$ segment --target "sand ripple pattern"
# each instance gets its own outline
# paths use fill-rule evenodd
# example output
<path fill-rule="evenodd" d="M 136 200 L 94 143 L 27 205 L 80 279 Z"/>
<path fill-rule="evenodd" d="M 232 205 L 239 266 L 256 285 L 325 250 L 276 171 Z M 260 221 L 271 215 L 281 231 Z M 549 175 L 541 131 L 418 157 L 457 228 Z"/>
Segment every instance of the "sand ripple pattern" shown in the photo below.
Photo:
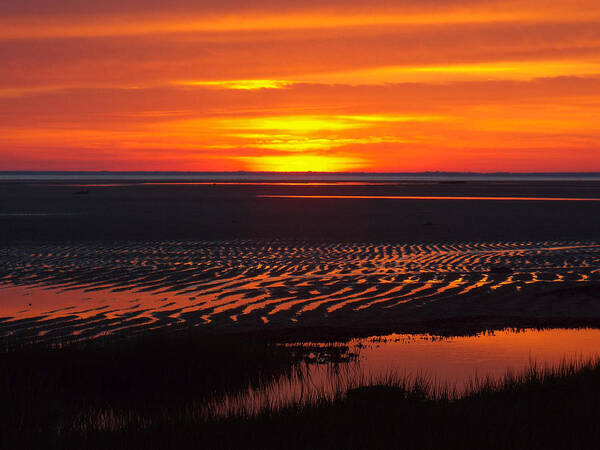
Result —
<path fill-rule="evenodd" d="M 600 242 L 508 242 L 411 245 L 379 244 L 317 244 L 305 242 L 239 241 L 211 242 L 158 242 L 31 247 L 19 246 L 0 249 L 0 336 L 45 336 L 49 338 L 71 335 L 93 336 L 103 332 L 131 331 L 185 323 L 194 325 L 228 327 L 282 325 L 305 323 L 326 323 L 327 319 L 342 314 L 383 314 L 407 304 L 417 306 L 454 297 L 483 295 L 498 291 L 517 290 L 532 284 L 600 281 Z M 43 310 L 35 309 L 36 296 L 49 291 L 61 293 L 56 299 L 58 303 Z M 23 308 L 14 295 L 27 295 Z"/>

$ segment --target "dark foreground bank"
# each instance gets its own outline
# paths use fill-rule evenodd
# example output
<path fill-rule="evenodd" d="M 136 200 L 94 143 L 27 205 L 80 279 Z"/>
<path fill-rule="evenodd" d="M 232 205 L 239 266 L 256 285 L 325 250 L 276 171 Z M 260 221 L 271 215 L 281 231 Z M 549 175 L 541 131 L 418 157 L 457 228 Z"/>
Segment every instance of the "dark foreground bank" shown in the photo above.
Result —
<path fill-rule="evenodd" d="M 109 337 L 92 342 L 67 344 L 53 348 L 35 346 L 7 349 L 0 355 L 0 435 L 3 448 L 111 449 L 128 448 L 160 449 L 219 448 L 363 449 L 368 448 L 444 449 L 485 448 L 489 449 L 594 448 L 600 435 L 600 363 L 567 364 L 550 372 L 533 366 L 527 373 L 505 378 L 502 382 L 483 382 L 473 387 L 466 397 L 453 401 L 451 392 L 433 390 L 434 386 L 425 380 L 408 381 L 395 375 L 376 380 L 364 380 L 365 387 L 339 393 L 334 399 L 317 398 L 313 405 L 296 405 L 283 410 L 267 410 L 255 417 L 242 416 L 218 419 L 204 415 L 202 406 L 213 397 L 267 384 L 276 377 L 292 373 L 309 356 L 314 358 L 316 349 L 276 346 L 269 338 L 248 336 L 210 337 L 190 333 L 153 335 L 127 340 Z M 344 361 L 344 347 L 321 348 L 317 358 Z"/>

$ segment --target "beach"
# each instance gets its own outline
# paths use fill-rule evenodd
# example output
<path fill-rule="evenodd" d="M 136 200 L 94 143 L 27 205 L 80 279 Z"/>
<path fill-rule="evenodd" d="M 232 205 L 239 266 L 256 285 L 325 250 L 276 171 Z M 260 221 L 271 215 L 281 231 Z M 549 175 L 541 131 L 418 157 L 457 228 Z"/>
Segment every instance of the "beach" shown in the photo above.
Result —
<path fill-rule="evenodd" d="M 567 181 L 511 180 L 430 180 L 286 181 L 268 179 L 256 181 L 214 181 L 160 182 L 75 180 L 63 181 L 4 182 L 0 217 L 2 256 L 0 268 L 1 332 L 6 338 L 51 340 L 75 336 L 81 338 L 110 333 L 132 333 L 167 327 L 198 327 L 209 332 L 238 332 L 315 333 L 355 334 L 431 330 L 454 332 L 511 326 L 595 325 L 600 319 L 596 288 L 600 280 L 600 243 L 597 226 L 600 209 L 600 182 L 592 180 Z"/>
<path fill-rule="evenodd" d="M 0 337 L 3 347 L 5 397 L 9 398 L 3 421 L 11 445 L 55 442 L 61 449 L 115 445 L 123 436 L 126 448 L 152 448 L 197 445 L 258 448 L 305 445 L 326 449 L 329 441 L 312 432 L 292 442 L 289 437 L 306 430 L 312 416 L 339 429 L 330 436 L 348 448 L 363 447 L 381 434 L 385 446 L 392 442 L 381 427 L 410 410 L 422 418 L 397 430 L 421 430 L 409 441 L 430 449 L 450 435 L 458 447 L 463 428 L 441 426 L 445 413 L 477 421 L 480 432 L 492 422 L 509 431 L 508 442 L 532 443 L 528 434 L 518 431 L 517 419 L 531 409 L 539 419 L 531 424 L 537 434 L 570 442 L 565 434 L 546 431 L 547 423 L 555 423 L 544 404 L 560 409 L 582 404 L 581 417 L 596 417 L 582 396 L 596 393 L 600 271 L 600 182 L 594 178 L 426 177 L 362 177 L 318 180 L 310 179 L 254 179 L 50 179 L 4 180 L 0 185 Z M 570 427 L 584 426 L 583 441 L 591 435 L 592 420 L 573 420 Z M 422 433 L 429 420 L 440 430 L 428 442 Z M 514 394 L 526 405 L 510 420 Z M 495 414 L 478 416 L 472 408 L 487 408 L 499 405 Z M 491 440 L 473 435 L 468 445 L 493 445 Z M 357 420 L 367 428 L 358 435 L 348 427 Z M 34 398 L 40 391 L 47 400 L 25 408 Z M 557 395 L 557 383 L 573 395 Z M 17 410 L 25 422 L 16 420 L 11 410 Z M 356 413 L 369 410 L 371 419 Z"/>

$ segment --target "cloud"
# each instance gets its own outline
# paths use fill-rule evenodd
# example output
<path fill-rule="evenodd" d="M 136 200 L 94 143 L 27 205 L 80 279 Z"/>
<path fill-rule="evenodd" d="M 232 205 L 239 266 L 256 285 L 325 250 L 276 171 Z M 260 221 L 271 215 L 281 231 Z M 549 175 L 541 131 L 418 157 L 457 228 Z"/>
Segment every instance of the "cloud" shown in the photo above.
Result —
<path fill-rule="evenodd" d="M 406 25 L 423 24 L 456 24 L 509 22 L 588 21 L 600 18 L 600 5 L 594 0 L 579 0 L 575 3 L 558 0 L 519 0 L 489 1 L 459 0 L 415 2 L 411 0 L 362 2 L 357 0 L 341 1 L 294 1 L 286 2 L 262 0 L 257 2 L 203 2 L 179 1 L 166 3 L 155 0 L 149 6 L 146 1 L 100 2 L 93 3 L 76 1 L 49 2 L 42 0 L 31 0 L 15 2 L 3 2 L 0 6 L 0 38 L 15 39 L 63 37 L 120 36 L 132 36 L 144 34 L 194 32 L 223 32 L 232 31 L 343 28 L 362 26 Z"/>
<path fill-rule="evenodd" d="M 284 80 L 251 79 L 249 80 L 222 80 L 200 81 L 186 80 L 188 81 L 175 81 L 171 83 L 175 85 L 204 87 L 219 89 L 247 90 L 266 89 L 282 89 L 290 86 L 294 84 L 293 82 Z"/>
<path fill-rule="evenodd" d="M 108 0 L 104 2 L 25 0 L 0 3 L 0 168 L 55 167 L 137 168 L 234 169 L 314 166 L 334 170 L 452 170 L 511 169 L 500 164 L 536 169 L 534 155 L 545 161 L 543 167 L 575 166 L 574 159 L 590 170 L 600 170 L 600 130 L 595 120 L 600 104 L 600 3 L 595 0 L 532 0 L 360 1 L 356 0 L 223 2 L 180 0 Z"/>

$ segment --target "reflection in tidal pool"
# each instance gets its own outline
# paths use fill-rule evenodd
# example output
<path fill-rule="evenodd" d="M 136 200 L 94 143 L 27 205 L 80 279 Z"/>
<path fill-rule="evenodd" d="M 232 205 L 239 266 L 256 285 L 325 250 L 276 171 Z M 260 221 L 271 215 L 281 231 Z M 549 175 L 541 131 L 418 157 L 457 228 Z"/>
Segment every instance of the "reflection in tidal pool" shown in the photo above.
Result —
<path fill-rule="evenodd" d="M 503 376 L 507 370 L 518 371 L 524 369 L 533 361 L 543 364 L 558 364 L 563 359 L 583 358 L 588 359 L 595 356 L 600 349 L 600 329 L 559 329 L 541 330 L 529 329 L 521 331 L 508 330 L 484 333 L 469 337 L 438 338 L 427 335 L 390 335 L 385 337 L 351 341 L 350 348 L 359 350 L 361 367 L 369 374 L 379 374 L 391 370 L 401 371 L 410 374 L 422 373 L 432 377 L 439 382 L 455 384 L 459 387 L 474 376 Z"/>
<path fill-rule="evenodd" d="M 512 331 L 508 330 L 482 333 L 476 336 L 443 338 L 426 335 L 406 335 L 394 334 L 386 336 L 351 340 L 347 345 L 350 353 L 358 354 L 356 362 L 337 364 L 308 364 L 294 376 L 287 376 L 259 390 L 250 390 L 239 396 L 226 398 L 209 406 L 211 414 L 221 415 L 242 414 L 254 414 L 268 407 L 279 408 L 298 403 L 308 404 L 320 397 L 333 398 L 347 390 L 372 381 L 389 379 L 392 374 L 409 382 L 419 378 L 430 381 L 434 386 L 454 388 L 459 396 L 473 381 L 486 379 L 499 380 L 509 372 L 515 374 L 525 371 L 533 364 L 540 368 L 557 367 L 564 362 L 582 362 L 597 358 L 600 347 L 600 329 L 561 329 Z"/>

